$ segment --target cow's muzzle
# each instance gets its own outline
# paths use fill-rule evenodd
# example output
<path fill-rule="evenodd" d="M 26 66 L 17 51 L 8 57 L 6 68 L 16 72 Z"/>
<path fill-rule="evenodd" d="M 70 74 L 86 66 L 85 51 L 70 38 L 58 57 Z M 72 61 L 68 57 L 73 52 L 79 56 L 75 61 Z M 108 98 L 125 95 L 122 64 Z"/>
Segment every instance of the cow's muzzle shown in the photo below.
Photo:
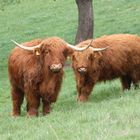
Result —
<path fill-rule="evenodd" d="M 85 74 L 87 72 L 87 68 L 83 67 L 79 67 L 81 68 L 78 68 L 78 72 L 81 74 Z"/>
<path fill-rule="evenodd" d="M 50 66 L 50 70 L 53 72 L 59 72 L 62 68 L 62 64 L 60 63 L 58 64 L 53 64 Z"/>

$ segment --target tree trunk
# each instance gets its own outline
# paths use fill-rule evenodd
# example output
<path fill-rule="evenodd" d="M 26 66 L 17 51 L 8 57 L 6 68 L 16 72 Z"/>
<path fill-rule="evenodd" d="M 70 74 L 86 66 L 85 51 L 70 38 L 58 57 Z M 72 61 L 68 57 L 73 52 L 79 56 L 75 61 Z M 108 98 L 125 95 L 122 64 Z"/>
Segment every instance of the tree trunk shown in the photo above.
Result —
<path fill-rule="evenodd" d="M 78 8 L 78 25 L 77 32 L 75 40 L 75 44 L 79 43 L 80 42 L 88 39 L 93 38 L 93 28 L 94 24 L 93 19 L 93 11 L 92 0 L 75 0 Z"/>

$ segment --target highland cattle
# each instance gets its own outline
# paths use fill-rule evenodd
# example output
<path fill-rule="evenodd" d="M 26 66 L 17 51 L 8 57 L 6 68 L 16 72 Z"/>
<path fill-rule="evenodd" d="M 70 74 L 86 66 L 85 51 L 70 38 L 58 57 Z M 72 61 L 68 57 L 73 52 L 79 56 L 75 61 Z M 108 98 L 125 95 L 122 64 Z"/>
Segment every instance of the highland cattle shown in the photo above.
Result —
<path fill-rule="evenodd" d="M 140 37 L 136 36 L 137 35 L 125 34 L 115 34 L 113 35 L 109 35 L 94 39 L 89 48 L 81 52 L 74 52 L 72 58 L 73 61 L 72 66 L 75 74 L 77 86 L 78 96 L 78 101 L 86 101 L 91 93 L 92 90 L 94 86 L 97 82 L 115 79 L 116 78 L 120 78 L 122 85 L 123 90 L 128 89 L 130 89 L 132 83 L 136 88 L 138 85 L 138 83 L 140 79 Z M 77 47 L 81 48 L 91 42 L 91 40 L 86 40 L 77 45 Z M 105 48 L 101 50 L 93 50 L 94 47 L 99 48 Z"/>
<path fill-rule="evenodd" d="M 13 41 L 17 46 L 13 49 L 9 57 L 8 63 L 8 67 L 9 77 L 11 85 L 11 93 L 13 106 L 12 115 L 15 116 L 19 116 L 21 111 L 20 110 L 25 95 L 27 102 L 27 108 L 28 116 L 37 116 L 38 114 L 38 110 L 40 103 L 41 100 L 43 104 L 43 114 L 45 115 L 49 113 L 51 108 L 51 103 L 56 102 L 61 86 L 63 74 L 63 67 L 67 56 L 73 52 L 73 50 L 77 50 L 80 51 L 87 48 L 88 47 L 82 48 L 77 48 L 67 43 L 61 39 L 57 37 L 49 37 L 51 38 L 42 39 L 38 39 L 22 44 L 18 44 L 17 42 Z"/>

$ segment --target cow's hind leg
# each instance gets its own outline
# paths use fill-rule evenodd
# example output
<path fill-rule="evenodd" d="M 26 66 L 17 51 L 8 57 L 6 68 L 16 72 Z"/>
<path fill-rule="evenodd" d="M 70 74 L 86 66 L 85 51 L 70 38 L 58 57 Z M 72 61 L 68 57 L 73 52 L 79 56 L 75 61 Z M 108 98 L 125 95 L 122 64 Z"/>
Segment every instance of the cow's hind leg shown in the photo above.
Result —
<path fill-rule="evenodd" d="M 22 91 L 17 88 L 13 88 L 11 92 L 12 97 L 13 107 L 12 116 L 14 116 L 15 117 L 20 115 L 20 110 L 22 102 L 23 104 L 24 95 Z"/>
<path fill-rule="evenodd" d="M 135 69 L 131 74 L 132 82 L 135 89 L 139 88 L 139 84 L 140 76 L 140 67 L 136 67 Z"/>
<path fill-rule="evenodd" d="M 130 89 L 132 80 L 130 76 L 126 75 L 121 77 L 122 89 L 124 90 L 128 89 L 129 90 Z"/>
<path fill-rule="evenodd" d="M 135 89 L 138 89 L 139 87 L 139 83 L 138 79 L 132 78 L 132 81 Z"/>
<path fill-rule="evenodd" d="M 139 89 L 139 83 L 135 83 L 133 82 L 134 87 L 135 89 Z"/>

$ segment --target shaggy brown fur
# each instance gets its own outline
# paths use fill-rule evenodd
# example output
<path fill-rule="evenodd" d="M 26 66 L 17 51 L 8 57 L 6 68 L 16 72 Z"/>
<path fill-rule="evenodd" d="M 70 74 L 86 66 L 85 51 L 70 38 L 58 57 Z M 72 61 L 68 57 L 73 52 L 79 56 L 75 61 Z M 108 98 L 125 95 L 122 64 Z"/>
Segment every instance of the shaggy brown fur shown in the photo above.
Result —
<path fill-rule="evenodd" d="M 93 52 L 90 48 L 82 52 L 74 52 L 73 57 L 73 63 L 72 65 L 75 73 L 77 84 L 78 96 L 78 100 L 81 101 L 86 101 L 91 92 L 93 87 L 96 83 L 96 82 L 101 81 L 111 80 L 115 78 L 120 78 L 122 84 L 123 90 L 126 89 L 130 89 L 131 83 L 133 83 L 136 87 L 138 84 L 139 79 L 140 81 L 140 37 L 136 36 L 137 35 L 123 34 L 113 34 L 115 35 L 110 35 L 101 37 L 94 40 L 92 44 L 93 47 L 100 48 L 108 47 L 109 45 L 109 48 L 103 51 L 97 52 Z M 90 43 L 91 40 L 87 40 L 80 43 L 78 46 L 81 47 L 86 44 Z M 78 70 L 80 68 L 85 68 L 88 70 L 84 73 L 79 73 Z"/>
<path fill-rule="evenodd" d="M 38 108 L 40 104 L 40 99 L 42 100 L 43 104 L 43 114 L 48 114 L 50 111 L 50 107 L 51 103 L 55 102 L 57 98 L 61 86 L 63 73 L 63 69 L 62 68 L 58 71 L 53 71 L 49 68 L 53 65 L 57 64 L 61 64 L 63 68 L 63 66 L 67 56 L 71 50 L 67 47 L 66 43 L 61 39 L 57 37 L 51 37 L 53 38 L 49 38 L 42 40 L 40 39 L 34 40 L 30 42 L 24 43 L 24 45 L 29 46 L 33 46 L 37 45 L 41 43 L 41 46 L 39 50 L 40 55 L 39 56 L 34 52 L 29 51 L 16 47 L 13 49 L 11 53 L 9 58 L 8 65 L 9 77 L 12 88 L 11 87 L 11 92 L 13 104 L 13 108 L 12 115 L 16 116 L 20 115 L 20 108 L 23 101 L 25 95 L 27 102 L 27 107 L 28 115 L 30 116 L 34 116 L 38 115 Z"/>

